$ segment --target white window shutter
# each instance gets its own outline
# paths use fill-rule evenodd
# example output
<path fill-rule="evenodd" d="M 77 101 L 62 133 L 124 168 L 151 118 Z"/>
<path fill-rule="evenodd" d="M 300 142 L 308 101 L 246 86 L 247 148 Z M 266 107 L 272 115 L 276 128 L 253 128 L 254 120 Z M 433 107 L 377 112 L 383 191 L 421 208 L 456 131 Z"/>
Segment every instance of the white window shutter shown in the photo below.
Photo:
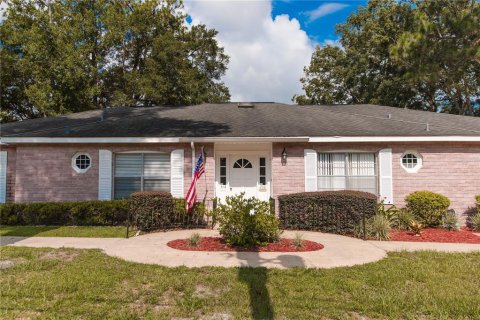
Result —
<path fill-rule="evenodd" d="M 170 183 L 172 196 L 175 197 L 183 198 L 184 194 L 184 149 L 176 149 L 171 152 L 170 165 L 171 175 L 171 179 Z"/>
<path fill-rule="evenodd" d="M 305 190 L 306 192 L 313 191 L 317 191 L 317 152 L 314 150 L 309 149 L 305 149 L 304 151 L 305 171 Z"/>
<path fill-rule="evenodd" d="M 101 149 L 99 152 L 99 174 L 98 197 L 99 200 L 112 200 L 112 152 L 109 150 L 105 150 Z"/>
<path fill-rule="evenodd" d="M 383 149 L 379 151 L 379 176 L 380 174 L 379 181 L 379 191 L 380 199 L 384 201 L 385 204 L 393 204 L 393 184 L 392 161 L 392 149 L 388 148 L 389 149 Z"/>
<path fill-rule="evenodd" d="M 7 151 L 0 151 L 0 203 L 5 203 L 6 201 L 7 181 Z"/>

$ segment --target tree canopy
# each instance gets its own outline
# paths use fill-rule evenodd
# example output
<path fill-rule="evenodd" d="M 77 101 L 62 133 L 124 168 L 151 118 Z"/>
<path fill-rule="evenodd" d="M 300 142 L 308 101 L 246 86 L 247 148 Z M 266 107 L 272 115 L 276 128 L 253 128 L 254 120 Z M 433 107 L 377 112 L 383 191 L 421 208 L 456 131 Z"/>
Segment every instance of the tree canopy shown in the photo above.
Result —
<path fill-rule="evenodd" d="M 224 102 L 230 99 L 229 89 L 219 80 L 227 69 L 228 57 L 215 39 L 218 32 L 203 25 L 186 26 L 182 3 L 172 0 L 88 0 L 70 1 L 40 0 L 10 0 L 0 30 L 0 54 L 1 64 L 0 87 L 1 110 L 0 117 L 2 122 L 61 114 L 107 107 L 162 104 L 171 105 L 192 104 L 206 102 Z"/>
<path fill-rule="evenodd" d="M 370 0 L 367 5 L 348 17 L 347 21 L 337 26 L 337 32 L 340 36 L 341 47 L 317 47 L 308 66 L 304 70 L 305 74 L 301 81 L 305 94 L 293 96 L 293 100 L 300 104 L 328 104 L 367 103 L 467 115 L 480 115 L 480 2 L 473 0 L 412 0 L 408 1 L 386 0 Z"/>

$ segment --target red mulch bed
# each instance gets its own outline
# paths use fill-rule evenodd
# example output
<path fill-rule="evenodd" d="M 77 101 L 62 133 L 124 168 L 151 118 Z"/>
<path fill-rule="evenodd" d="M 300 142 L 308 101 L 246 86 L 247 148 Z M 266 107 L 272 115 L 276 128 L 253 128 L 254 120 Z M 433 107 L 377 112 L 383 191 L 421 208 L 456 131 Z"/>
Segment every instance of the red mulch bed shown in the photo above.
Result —
<path fill-rule="evenodd" d="M 467 243 L 480 244 L 480 236 L 475 235 L 472 231 L 468 229 L 464 229 L 457 231 L 450 231 L 445 229 L 435 228 L 427 228 L 423 229 L 420 236 L 415 236 L 414 232 L 406 230 L 391 230 L 389 234 L 391 240 L 396 241 L 428 242 L 451 243 Z"/>
<path fill-rule="evenodd" d="M 256 247 L 242 247 L 227 245 L 221 237 L 202 237 L 197 246 L 190 246 L 188 243 L 188 239 L 181 239 L 173 240 L 167 243 L 169 247 L 180 250 L 195 251 L 222 251 L 261 252 L 297 252 L 316 251 L 325 248 L 322 244 L 313 241 L 303 240 L 303 246 L 300 248 L 295 248 L 291 239 L 281 238 L 279 242 L 267 244 L 266 246 Z"/>

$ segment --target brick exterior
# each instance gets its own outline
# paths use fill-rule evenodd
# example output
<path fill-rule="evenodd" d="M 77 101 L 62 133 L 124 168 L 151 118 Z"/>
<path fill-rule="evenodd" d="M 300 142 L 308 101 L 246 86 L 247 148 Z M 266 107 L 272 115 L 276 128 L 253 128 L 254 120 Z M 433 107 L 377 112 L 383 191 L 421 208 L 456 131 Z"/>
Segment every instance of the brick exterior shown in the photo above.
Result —
<path fill-rule="evenodd" d="M 358 150 L 376 152 L 384 148 L 393 148 L 393 183 L 394 203 L 399 206 L 404 206 L 404 197 L 412 191 L 427 190 L 441 193 L 451 198 L 452 206 L 458 213 L 463 213 L 474 206 L 474 194 L 480 194 L 480 143 L 390 143 L 355 144 L 345 143 L 340 144 L 302 143 L 272 143 L 272 196 L 275 198 L 282 194 L 304 191 L 304 149 L 314 149 L 318 151 L 349 150 Z M 189 144 L 110 144 L 32 145 L 3 146 L 8 153 L 7 192 L 7 201 L 24 202 L 84 200 L 98 199 L 98 149 L 107 149 L 113 152 L 136 151 L 153 151 L 170 152 L 175 149 L 183 148 L 185 152 L 184 165 L 184 189 L 186 194 L 191 180 L 192 166 L 191 148 Z M 197 186 L 199 199 L 211 199 L 214 195 L 215 164 L 213 144 L 204 144 L 207 155 L 206 172 Z M 415 150 L 423 156 L 423 167 L 416 173 L 407 173 L 400 165 L 401 155 L 407 150 Z M 71 157 L 78 152 L 88 152 L 92 158 L 93 165 L 86 173 L 78 174 L 71 168 Z M 281 165 L 281 154 L 284 146 L 289 154 L 286 166 Z M 196 143 L 196 159 L 201 145 Z"/>
<path fill-rule="evenodd" d="M 23 202 L 91 200 L 98 198 L 98 153 L 100 149 L 106 149 L 113 152 L 138 151 L 151 151 L 170 152 L 176 149 L 184 149 L 184 189 L 186 193 L 190 184 L 192 168 L 190 144 L 164 144 L 122 145 L 114 144 L 110 145 L 90 144 L 52 145 L 19 145 L 15 148 L 8 148 L 8 164 L 8 201 Z M 85 173 L 80 174 L 75 172 L 71 165 L 72 156 L 78 152 L 86 152 L 92 157 L 92 167 Z M 208 196 L 213 197 L 214 174 L 213 145 L 208 143 L 205 147 L 207 154 L 206 178 L 208 183 L 213 186 L 209 190 Z M 205 188 L 204 177 L 198 187 L 199 197 L 203 196 Z"/>
<path fill-rule="evenodd" d="M 312 143 L 308 144 L 274 143 L 273 148 L 272 171 L 273 195 L 274 199 L 280 195 L 304 191 L 304 161 L 303 157 L 304 149 L 313 149 L 318 151 L 349 150 L 357 150 L 377 152 L 384 148 L 392 148 L 393 166 L 393 183 L 394 203 L 398 206 L 404 206 L 404 197 L 415 190 L 429 190 L 440 193 L 450 198 L 451 202 L 451 208 L 455 209 L 457 213 L 464 214 L 475 205 L 474 196 L 480 193 L 480 143 L 430 143 L 388 144 L 384 143 L 368 144 L 328 144 Z M 400 161 L 402 154 L 409 149 L 419 152 L 423 159 L 423 167 L 416 173 L 407 173 L 402 167 Z M 288 156 L 288 160 L 285 166 L 281 165 L 281 152 L 285 146 Z"/>

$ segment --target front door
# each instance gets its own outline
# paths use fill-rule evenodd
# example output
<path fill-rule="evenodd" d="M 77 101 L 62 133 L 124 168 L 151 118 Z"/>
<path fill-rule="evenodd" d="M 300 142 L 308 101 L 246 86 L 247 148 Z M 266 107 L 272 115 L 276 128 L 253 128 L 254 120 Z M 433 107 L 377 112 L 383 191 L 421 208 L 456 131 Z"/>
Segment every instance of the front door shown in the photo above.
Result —
<path fill-rule="evenodd" d="M 268 201 L 270 197 L 270 191 L 269 166 L 266 155 L 260 154 L 236 154 L 232 154 L 218 155 L 217 160 L 216 195 L 222 202 L 226 196 L 237 195 L 241 193 L 245 193 L 245 198 L 255 197 L 264 201 Z"/>

